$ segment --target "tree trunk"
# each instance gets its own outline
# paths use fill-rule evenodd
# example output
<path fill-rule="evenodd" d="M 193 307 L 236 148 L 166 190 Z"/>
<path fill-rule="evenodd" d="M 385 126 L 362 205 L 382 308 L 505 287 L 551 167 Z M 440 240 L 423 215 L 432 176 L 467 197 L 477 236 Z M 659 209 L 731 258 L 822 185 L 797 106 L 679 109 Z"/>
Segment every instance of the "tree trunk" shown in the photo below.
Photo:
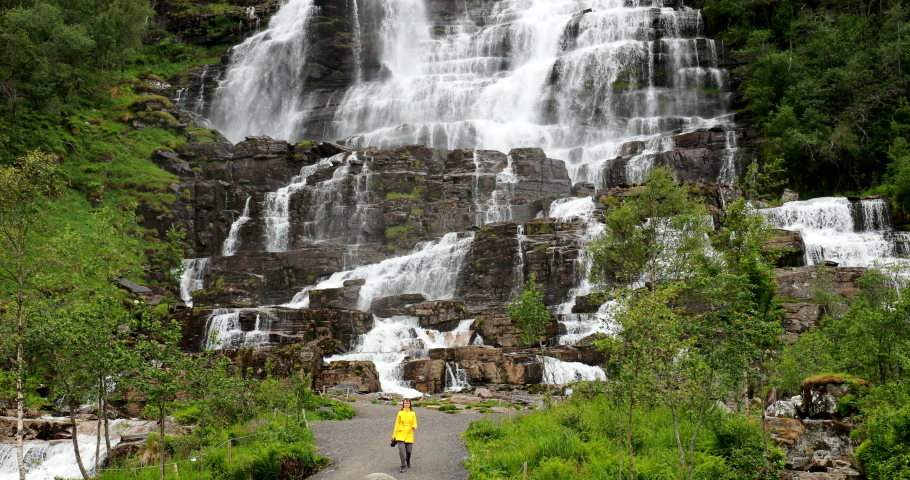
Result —
<path fill-rule="evenodd" d="M 26 468 L 24 460 L 24 387 L 23 383 L 24 371 L 24 336 L 25 332 L 24 315 L 24 298 L 22 269 L 20 267 L 19 272 L 19 287 L 17 297 L 17 342 L 16 365 L 17 433 L 16 432 L 17 450 L 17 461 L 20 480 L 26 480 Z"/>
<path fill-rule="evenodd" d="M 690 462 L 688 470 L 688 478 L 691 479 L 694 474 L 694 462 L 695 464 L 694 453 L 695 445 L 697 440 L 707 407 L 710 401 L 711 395 L 713 391 L 713 371 L 708 380 L 707 390 L 701 404 L 695 430 L 690 440 L 689 451 L 689 456 Z"/>
<path fill-rule="evenodd" d="M 72 428 L 72 440 L 74 451 L 74 453 L 80 472 L 85 480 L 90 480 L 90 476 L 86 470 L 80 453 L 78 439 L 76 417 L 75 419 L 77 405 L 70 404 L 70 421 Z"/>
<path fill-rule="evenodd" d="M 99 410 L 96 426 L 96 440 L 95 463 L 95 471 L 96 475 L 99 472 L 100 464 L 101 442 L 102 426 L 102 413 L 100 410 L 101 402 L 100 397 L 98 402 L 99 406 Z"/>
<path fill-rule="evenodd" d="M 634 459 L 634 449 L 632 437 L 632 433 L 634 401 L 634 394 L 632 389 L 630 389 L 630 400 L 628 414 L 627 429 L 627 446 L 629 451 L 630 469 L 630 479 L 635 480 Z"/>
<path fill-rule="evenodd" d="M 677 412 L 677 408 L 674 404 L 670 409 L 672 413 L 674 432 L 677 444 L 680 466 L 681 469 L 686 469 L 686 462 L 683 445 L 681 440 L 678 417 Z"/>
<path fill-rule="evenodd" d="M 160 480 L 165 480 L 165 407 L 164 402 L 160 402 L 159 409 L 159 436 L 160 476 Z"/>
<path fill-rule="evenodd" d="M 109 423 L 109 419 L 106 413 L 106 396 L 102 395 L 102 412 L 104 416 L 104 425 L 106 448 L 106 458 L 110 458 L 111 449 L 110 434 Z M 104 391 L 106 395 L 106 393 L 106 382 Z"/>

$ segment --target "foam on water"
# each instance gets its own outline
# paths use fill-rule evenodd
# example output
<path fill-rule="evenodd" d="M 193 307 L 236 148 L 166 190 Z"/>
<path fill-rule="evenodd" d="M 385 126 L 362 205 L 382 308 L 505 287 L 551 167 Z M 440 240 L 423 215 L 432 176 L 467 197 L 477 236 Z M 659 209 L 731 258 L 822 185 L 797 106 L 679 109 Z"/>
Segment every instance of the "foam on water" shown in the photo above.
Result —
<path fill-rule="evenodd" d="M 366 334 L 362 335 L 351 353 L 328 357 L 325 361 L 372 361 L 379 372 L 382 391 L 401 394 L 409 398 L 419 397 L 423 394 L 407 385 L 402 379 L 402 369 L 406 359 L 415 356 L 415 352 L 438 348 L 444 348 L 467 345 L 470 337 L 470 329 L 473 319 L 460 322 L 459 327 L 448 333 L 421 328 L 416 317 L 397 316 L 387 319 L 375 318 L 373 328 Z"/>
<path fill-rule="evenodd" d="M 871 267 L 877 264 L 898 262 L 906 258 L 905 246 L 910 242 L 910 233 L 891 231 L 890 216 L 887 202 L 880 199 L 866 199 L 855 201 L 842 197 L 822 197 L 809 200 L 788 202 L 780 207 L 757 210 L 776 228 L 801 232 L 806 248 L 806 264 L 813 265 L 828 261 L 837 262 L 840 266 L 861 267 Z"/>
<path fill-rule="evenodd" d="M 421 293 L 433 300 L 453 298 L 455 292 L 457 277 L 463 260 L 469 250 L 473 238 L 473 234 L 461 235 L 449 232 L 437 242 L 426 242 L 420 245 L 409 255 L 388 259 L 379 263 L 357 267 L 351 270 L 336 273 L 312 287 L 307 288 L 297 294 L 286 306 L 292 308 L 309 308 L 309 289 L 341 288 L 345 280 L 362 279 L 367 282 L 360 288 L 357 309 L 368 310 L 374 298 L 411 293 Z"/>

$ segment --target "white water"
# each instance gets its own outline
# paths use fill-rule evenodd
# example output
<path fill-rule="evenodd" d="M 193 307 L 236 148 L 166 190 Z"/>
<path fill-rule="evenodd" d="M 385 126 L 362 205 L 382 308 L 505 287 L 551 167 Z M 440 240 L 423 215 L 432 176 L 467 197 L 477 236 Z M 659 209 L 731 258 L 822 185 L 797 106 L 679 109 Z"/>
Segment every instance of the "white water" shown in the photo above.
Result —
<path fill-rule="evenodd" d="M 203 278 L 205 273 L 209 258 L 198 258 L 196 259 L 187 259 L 183 261 L 183 272 L 180 279 L 180 294 L 181 298 L 188 307 L 193 307 L 192 292 L 204 288 Z"/>
<path fill-rule="evenodd" d="M 61 440 L 50 442 L 26 442 L 24 459 L 26 464 L 26 480 L 78 479 L 82 478 L 75 456 L 72 440 Z M 0 480 L 18 480 L 18 469 L 16 451 L 16 446 L 11 444 L 0 444 Z M 80 455 L 84 465 L 89 474 L 95 476 L 96 434 L 79 434 L 78 439 Z M 121 420 L 115 420 L 110 424 L 111 436 L 111 447 L 120 444 L 120 431 L 130 428 L 125 425 L 132 422 Z M 102 431 L 102 444 L 100 454 L 99 463 L 103 463 L 106 456 L 104 434 Z M 69 422 L 69 418 L 57 418 L 56 420 Z M 87 426 L 82 422 L 81 427 Z"/>
<path fill-rule="evenodd" d="M 722 184 L 734 184 L 739 175 L 736 169 L 736 160 L 739 149 L 737 143 L 736 134 L 736 130 L 730 130 L 725 133 L 725 144 L 724 163 L 718 175 L 717 183 Z"/>
<path fill-rule="evenodd" d="M 574 181 L 600 181 L 596 172 L 580 171 L 577 166 L 615 158 L 622 144 L 631 140 L 654 140 L 678 128 L 687 129 L 726 123 L 726 94 L 707 95 L 703 89 L 726 91 L 728 73 L 718 68 L 712 41 L 708 49 L 712 58 L 699 62 L 695 46 L 701 36 L 700 12 L 686 9 L 654 8 L 647 4 L 627 8 L 622 0 L 506 0 L 494 3 L 482 27 L 466 14 L 440 36 L 429 36 L 430 25 L 420 0 L 390 0 L 382 23 L 383 61 L 388 73 L 383 79 L 358 85 L 348 91 L 336 112 L 334 137 L 348 137 L 351 145 L 388 147 L 411 142 L 449 148 L 470 147 L 507 151 L 516 146 L 540 146 L 554 158 L 570 158 L 569 151 L 576 148 L 576 164 L 571 166 Z M 665 71 L 655 72 L 656 55 L 659 50 L 670 57 Z M 576 21 L 578 34 L 574 39 L 563 35 Z M 641 173 L 649 169 L 649 159 L 643 155 L 638 169 Z M 652 153 L 662 151 L 663 142 L 648 142 Z M 654 19 L 663 31 L 662 40 L 655 40 Z M 577 19 L 578 11 L 588 8 L 594 10 Z"/>
<path fill-rule="evenodd" d="M 290 219 L 289 207 L 291 195 L 307 186 L 307 179 L 318 170 L 332 166 L 334 162 L 344 161 L 345 153 L 328 158 L 322 159 L 314 165 L 304 166 L 298 175 L 293 177 L 289 185 L 267 194 L 264 201 L 265 237 L 266 252 L 282 252 L 288 249 L 289 241 Z M 347 173 L 340 168 L 335 171 L 335 175 Z"/>
<path fill-rule="evenodd" d="M 463 237 L 455 233 L 448 233 L 437 242 L 428 242 L 418 245 L 410 255 L 388 259 L 376 264 L 361 266 L 347 271 L 335 273 L 329 278 L 298 293 L 286 306 L 292 308 L 309 308 L 309 290 L 342 287 L 345 280 L 362 279 L 367 281 L 360 289 L 357 308 L 366 311 L 374 298 L 411 293 L 422 293 L 432 300 L 447 299 L 454 297 L 457 277 L 463 260 L 469 250 L 474 235 L 469 234 Z"/>
<path fill-rule="evenodd" d="M 512 210 L 511 203 L 514 186 L 518 183 L 518 178 L 514 171 L 512 156 L 508 156 L 507 162 L 507 167 L 500 172 L 496 174 L 496 187 L 487 201 L 485 210 L 483 214 L 484 221 L 482 225 L 492 223 L 503 222 L 512 220 Z M 479 192 L 475 191 L 475 196 L 479 196 Z"/>
<path fill-rule="evenodd" d="M 307 27 L 312 16 L 317 10 L 313 5 L 313 0 L 287 0 L 271 19 L 268 29 L 249 38 L 242 44 L 232 48 L 230 66 L 216 93 L 212 107 L 211 120 L 227 138 L 236 143 L 251 135 L 268 135 L 274 138 L 291 139 L 303 105 L 302 101 L 309 33 Z"/>
<path fill-rule="evenodd" d="M 823 197 L 804 201 L 789 202 L 780 207 L 759 210 L 775 228 L 801 232 L 806 246 L 806 264 L 813 265 L 827 260 L 837 262 L 840 266 L 869 267 L 884 263 L 891 263 L 907 255 L 899 243 L 905 245 L 910 239 L 910 234 L 903 232 L 892 232 L 887 202 L 879 199 L 862 200 L 854 203 L 843 197 Z"/>
<path fill-rule="evenodd" d="M 601 368 L 596 366 L 592 366 L 577 362 L 567 362 L 555 358 L 544 356 L 538 356 L 539 360 L 544 363 L 545 373 L 544 383 L 554 385 L 566 385 L 574 382 L 583 381 L 606 380 L 605 372 Z"/>
<path fill-rule="evenodd" d="M 402 368 L 406 357 L 413 357 L 420 352 L 435 348 L 447 348 L 467 345 L 471 335 L 470 328 L 474 319 L 461 321 L 458 328 L 448 333 L 420 328 L 418 318 L 404 316 L 386 319 L 376 318 L 372 330 L 360 337 L 352 353 L 334 356 L 324 359 L 328 362 L 337 361 L 370 361 L 374 363 L 380 376 L 381 387 L 384 392 L 398 393 L 410 398 L 419 397 L 423 394 L 411 388 L 402 379 Z"/>
<path fill-rule="evenodd" d="M 297 141 L 303 118 L 339 103 L 334 118 L 321 133 L 326 139 L 343 138 L 353 147 L 374 146 L 381 148 L 417 143 L 446 148 L 474 148 L 507 151 L 515 147 L 542 147 L 551 158 L 568 159 L 573 181 L 591 181 L 603 187 L 600 169 L 618 155 L 624 142 L 643 141 L 646 148 L 626 166 L 634 181 L 653 167 L 653 155 L 671 148 L 673 133 L 729 124 L 729 72 L 719 68 L 715 43 L 703 36 L 701 14 L 698 10 L 666 8 L 646 0 L 628 5 L 625 0 L 503 0 L 487 4 L 489 12 L 480 24 L 467 11 L 440 31 L 430 22 L 424 0 L 386 0 L 380 3 L 381 17 L 368 19 L 379 26 L 372 40 L 380 44 L 382 71 L 376 79 L 361 81 L 363 42 L 360 12 L 352 8 L 352 45 L 358 71 L 354 85 L 318 105 L 306 99 L 304 80 L 309 19 L 313 13 L 312 0 L 290 0 L 273 18 L 268 29 L 236 48 L 226 77 L 217 93 L 211 122 L 234 141 L 256 133 Z"/>
<path fill-rule="evenodd" d="M 268 309 L 262 308 L 258 309 L 214 309 L 206 322 L 205 338 L 204 342 L 205 348 L 213 350 L 260 346 L 268 344 L 270 327 L 273 320 Z M 241 313 L 255 312 L 256 318 L 253 330 L 244 331 L 241 326 Z"/>
<path fill-rule="evenodd" d="M 578 284 L 569 292 L 565 302 L 553 308 L 566 333 L 560 336 L 557 342 L 561 345 L 574 345 L 579 341 L 595 333 L 610 333 L 614 331 L 610 310 L 603 307 L 596 315 L 571 313 L 577 297 L 588 295 L 593 292 L 593 286 L 589 279 L 591 266 L 587 253 L 587 245 L 593 240 L 604 233 L 604 225 L 595 218 L 597 207 L 593 197 L 561 199 L 554 201 L 549 208 L 548 216 L 556 219 L 561 222 L 569 222 L 576 218 L 580 219 L 586 224 L 585 231 L 578 239 L 579 249 L 578 259 L 575 266 Z M 608 302 L 604 306 L 612 304 Z"/>
<path fill-rule="evenodd" d="M 222 256 L 233 256 L 240 244 L 240 229 L 250 220 L 249 213 L 249 208 L 251 197 L 248 197 L 245 203 L 244 209 L 241 215 L 231 226 L 228 237 L 224 242 L 222 249 Z"/>

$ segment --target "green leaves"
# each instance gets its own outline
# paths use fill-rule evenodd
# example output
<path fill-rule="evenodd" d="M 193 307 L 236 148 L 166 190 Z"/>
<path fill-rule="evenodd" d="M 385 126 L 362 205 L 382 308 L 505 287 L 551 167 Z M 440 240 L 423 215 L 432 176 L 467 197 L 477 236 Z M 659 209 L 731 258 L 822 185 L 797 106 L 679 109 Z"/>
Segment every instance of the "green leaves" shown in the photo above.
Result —
<path fill-rule="evenodd" d="M 536 281 L 536 276 L 532 274 L 530 278 L 525 282 L 519 295 L 514 301 L 505 305 L 506 310 L 512 320 L 518 335 L 519 344 L 523 346 L 531 346 L 539 344 L 546 328 L 551 322 L 551 315 L 543 303 L 543 292 L 541 287 Z"/>
<path fill-rule="evenodd" d="M 689 198 L 688 188 L 675 182 L 671 171 L 659 167 L 650 173 L 643 187 L 638 190 L 636 195 L 606 215 L 605 233 L 590 244 L 589 253 L 592 263 L 591 280 L 602 285 L 616 283 L 626 285 L 638 282 L 646 282 L 655 285 L 682 279 L 691 274 L 697 258 L 705 252 L 709 227 L 706 209 L 701 202 Z"/>

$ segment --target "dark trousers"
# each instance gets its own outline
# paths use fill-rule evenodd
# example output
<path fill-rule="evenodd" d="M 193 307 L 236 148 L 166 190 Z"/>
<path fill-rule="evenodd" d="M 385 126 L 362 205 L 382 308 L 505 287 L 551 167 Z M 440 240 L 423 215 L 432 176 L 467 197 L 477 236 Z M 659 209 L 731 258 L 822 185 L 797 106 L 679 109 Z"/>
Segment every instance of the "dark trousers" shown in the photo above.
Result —
<path fill-rule="evenodd" d="M 397 444 L 399 450 L 399 454 L 401 462 L 401 466 L 404 467 L 409 466 L 412 451 L 413 443 L 407 443 L 400 441 Z"/>

